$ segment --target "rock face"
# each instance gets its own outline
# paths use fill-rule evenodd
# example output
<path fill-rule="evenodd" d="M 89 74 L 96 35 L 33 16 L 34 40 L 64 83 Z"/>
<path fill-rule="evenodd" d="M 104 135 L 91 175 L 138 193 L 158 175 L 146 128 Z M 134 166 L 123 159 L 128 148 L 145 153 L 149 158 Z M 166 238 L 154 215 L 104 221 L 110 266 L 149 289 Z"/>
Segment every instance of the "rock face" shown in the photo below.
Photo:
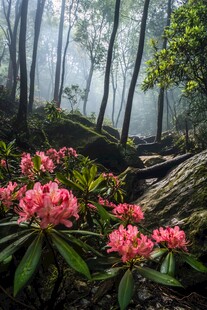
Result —
<path fill-rule="evenodd" d="M 207 247 L 207 150 L 190 158 L 178 166 L 161 181 L 155 184 L 142 196 L 134 203 L 141 205 L 145 214 L 145 226 L 151 229 L 160 226 L 173 226 L 178 225 L 185 230 L 188 239 L 191 243 L 190 251 L 196 255 L 206 259 Z"/>

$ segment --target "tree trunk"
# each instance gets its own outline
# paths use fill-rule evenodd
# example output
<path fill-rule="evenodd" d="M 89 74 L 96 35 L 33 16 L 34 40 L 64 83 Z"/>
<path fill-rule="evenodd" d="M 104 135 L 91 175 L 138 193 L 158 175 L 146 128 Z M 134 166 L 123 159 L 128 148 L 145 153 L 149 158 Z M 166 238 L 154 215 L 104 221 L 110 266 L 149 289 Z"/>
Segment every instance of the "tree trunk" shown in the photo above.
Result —
<path fill-rule="evenodd" d="M 8 30 L 8 40 L 9 44 L 10 62 L 8 66 L 12 65 L 12 70 L 9 66 L 8 73 L 8 76 L 9 80 L 7 85 L 10 90 L 11 88 L 11 99 L 14 103 L 15 100 L 17 83 L 18 68 L 17 63 L 16 56 L 16 52 L 17 34 L 20 17 L 20 0 L 17 0 L 15 6 L 15 19 L 13 29 L 12 31 L 11 19 L 10 19 L 12 0 L 8 1 L 8 6 L 6 10 L 5 2 L 4 1 L 2 2 L 4 11 L 4 14 L 7 22 Z M 10 73 L 12 73 L 12 80 L 10 74 Z"/>
<path fill-rule="evenodd" d="M 145 37 L 146 24 L 148 13 L 148 11 L 150 0 L 145 0 L 142 18 L 141 25 L 139 41 L 135 65 L 132 77 L 128 94 L 126 106 L 124 119 L 121 136 L 120 143 L 124 146 L 126 146 L 127 139 L 128 137 L 129 127 L 131 115 L 132 106 L 135 88 L 141 64 L 142 57 L 143 53 Z"/>
<path fill-rule="evenodd" d="M 17 126 L 17 131 L 27 133 L 28 130 L 27 125 L 27 73 L 26 52 L 26 40 L 27 22 L 28 0 L 22 0 L 21 13 L 20 33 L 19 38 L 19 50 L 20 72 L 20 95 L 19 110 L 18 110 L 16 126 Z"/>
<path fill-rule="evenodd" d="M 174 158 L 165 162 L 151 166 L 151 167 L 144 168 L 142 169 L 129 167 L 128 169 L 121 174 L 123 175 L 127 174 L 126 175 L 130 173 L 134 175 L 134 179 L 135 178 L 138 180 L 144 179 L 159 178 L 163 177 L 173 168 L 177 166 L 186 160 L 192 157 L 193 155 L 194 154 L 186 153 L 188 154 L 181 155 Z"/>
<path fill-rule="evenodd" d="M 115 78 L 112 71 L 111 76 L 112 83 L 113 93 L 112 108 L 112 124 L 114 128 L 115 124 L 115 105 L 116 101 L 117 85 L 117 71 L 116 74 Z"/>
<path fill-rule="evenodd" d="M 116 129 L 117 128 L 119 120 L 121 113 L 124 103 L 125 98 L 126 86 L 126 74 L 124 74 L 124 77 L 122 90 L 121 101 L 120 106 L 117 117 L 115 124 Z"/>
<path fill-rule="evenodd" d="M 43 12 L 44 10 L 45 0 L 39 0 L 37 4 L 36 14 L 35 21 L 35 27 L 34 40 L 33 49 L 32 62 L 30 72 L 30 85 L 29 98 L 29 102 L 28 111 L 31 112 L 32 112 L 33 104 L 34 100 L 34 96 L 35 78 L 36 61 L 37 55 L 38 43 L 41 25 Z"/>
<path fill-rule="evenodd" d="M 66 0 L 62 0 L 61 11 L 60 21 L 59 26 L 58 43 L 57 48 L 57 52 L 56 69 L 55 76 L 54 95 L 54 101 L 57 105 L 57 107 L 60 107 L 60 103 L 58 102 L 59 96 L 58 98 L 59 92 L 60 77 L 61 69 L 61 63 L 62 49 L 63 31 L 64 20 L 65 6 Z"/>
<path fill-rule="evenodd" d="M 111 64 L 112 60 L 113 48 L 116 35 L 118 27 L 119 21 L 120 1 L 121 0 L 116 0 L 115 7 L 114 22 L 113 29 L 110 40 L 108 51 L 106 66 L 105 74 L 104 87 L 104 92 L 102 101 L 99 114 L 98 117 L 96 126 L 96 130 L 99 132 L 101 132 L 102 124 L 103 124 L 104 116 L 107 104 L 109 92 L 110 72 Z"/>
<path fill-rule="evenodd" d="M 163 87 L 161 87 L 159 92 L 158 101 L 158 107 L 157 124 L 157 130 L 156 135 L 155 142 L 161 142 L 162 130 L 163 115 L 164 103 L 164 93 L 165 91 Z M 168 0 L 167 18 L 167 21 L 166 26 L 167 28 L 170 24 L 171 8 L 171 1 L 173 0 Z M 166 49 L 167 45 L 167 39 L 168 38 L 164 37 L 162 49 Z"/>
<path fill-rule="evenodd" d="M 63 55 L 62 64 L 62 68 L 61 81 L 58 98 L 59 105 L 61 105 L 61 100 L 64 86 L 65 70 L 66 56 L 69 44 L 69 42 L 71 30 L 72 29 L 77 18 L 77 12 L 79 4 L 79 0 L 77 2 L 77 0 L 75 1 L 73 0 L 70 5 L 69 12 L 69 23 L 67 37 L 65 46 Z M 75 15 L 75 19 L 72 23 L 71 18 L 71 17 L 73 6 L 76 1 L 76 6 L 74 14 Z"/>
<path fill-rule="evenodd" d="M 91 63 L 89 73 L 86 84 L 85 94 L 84 98 L 83 107 L 83 115 L 86 116 L 86 108 L 89 94 L 90 90 L 91 82 L 92 82 L 92 78 L 94 70 L 94 61 L 92 58 Z"/>

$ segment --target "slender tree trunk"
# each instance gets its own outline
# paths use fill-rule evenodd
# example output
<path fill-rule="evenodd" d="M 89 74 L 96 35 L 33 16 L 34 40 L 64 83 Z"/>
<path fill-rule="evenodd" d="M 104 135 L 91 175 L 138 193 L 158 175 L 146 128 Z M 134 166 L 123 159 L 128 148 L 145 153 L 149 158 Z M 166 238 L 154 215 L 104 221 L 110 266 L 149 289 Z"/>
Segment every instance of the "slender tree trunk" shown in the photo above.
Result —
<path fill-rule="evenodd" d="M 13 75 L 13 70 L 11 58 L 10 57 L 8 71 L 7 77 L 6 88 L 11 91 L 12 87 Z"/>
<path fill-rule="evenodd" d="M 62 68 L 61 81 L 58 98 L 59 105 L 61 105 L 61 101 L 64 85 L 65 71 L 66 57 L 69 44 L 69 42 L 71 30 L 72 29 L 77 18 L 77 12 L 79 4 L 79 0 L 73 0 L 70 5 L 69 12 L 69 23 L 68 30 L 65 47 L 64 50 L 62 62 Z M 76 4 L 75 13 L 74 11 L 75 18 L 73 22 L 72 23 L 71 18 L 72 10 L 73 8 L 75 2 Z"/>
<path fill-rule="evenodd" d="M 118 124 L 122 109 L 123 109 L 124 102 L 125 98 L 126 86 L 126 74 L 124 75 L 123 84 L 122 90 L 121 101 L 120 106 L 117 117 L 115 124 L 116 129 L 118 125 Z"/>
<path fill-rule="evenodd" d="M 83 110 L 83 114 L 84 116 L 88 115 L 86 113 L 86 108 L 89 94 L 92 80 L 94 69 L 94 62 L 92 58 L 91 63 L 89 73 L 86 83 L 85 96 L 84 95 Z"/>
<path fill-rule="evenodd" d="M 155 142 L 159 143 L 161 142 L 162 130 L 163 117 L 164 101 L 164 88 L 161 87 L 159 92 L 158 101 L 158 107 L 157 124 L 157 130 L 155 140 Z M 167 22 L 166 24 L 167 28 L 170 24 L 171 8 L 171 1 L 173 0 L 168 0 L 167 18 Z M 162 49 L 166 49 L 167 45 L 167 39 L 168 38 L 164 37 Z"/>
<path fill-rule="evenodd" d="M 30 85 L 29 98 L 29 102 L 28 111 L 31 112 L 33 107 L 34 97 L 35 77 L 36 61 L 37 55 L 38 43 L 41 25 L 43 12 L 44 10 L 45 0 L 38 0 L 36 12 L 35 23 L 35 31 L 34 36 L 33 51 L 32 60 L 30 72 Z"/>
<path fill-rule="evenodd" d="M 124 146 L 126 146 L 127 139 L 128 137 L 129 127 L 131 115 L 132 106 L 135 88 L 141 64 L 142 57 L 143 53 L 145 37 L 146 23 L 147 21 L 148 11 L 150 0 L 145 0 L 142 18 L 141 25 L 139 41 L 138 49 L 136 59 L 135 65 L 132 77 L 128 94 L 126 106 L 124 119 L 121 136 L 120 143 Z"/>
<path fill-rule="evenodd" d="M 119 21 L 120 4 L 120 0 L 116 0 L 115 7 L 114 22 L 113 29 L 110 40 L 108 51 L 106 66 L 105 74 L 104 87 L 104 92 L 102 101 L 99 114 L 98 117 L 96 126 L 96 130 L 99 132 L 101 132 L 102 127 L 104 118 L 104 116 L 107 104 L 109 92 L 110 72 L 111 65 L 113 52 L 113 48 L 116 35 L 118 27 Z"/>
<path fill-rule="evenodd" d="M 66 0 L 62 0 L 61 11 L 60 21 L 59 26 L 58 43 L 57 48 L 57 52 L 56 69 L 55 76 L 54 95 L 54 101 L 57 105 L 57 107 L 60 107 L 60 103 L 58 102 L 59 96 L 59 86 L 60 82 L 61 66 L 62 48 L 63 34 L 64 16 L 65 10 L 65 6 Z"/>
<path fill-rule="evenodd" d="M 19 108 L 17 116 L 17 121 L 16 123 L 18 132 L 22 132 L 27 133 L 28 130 L 27 125 L 27 74 L 26 53 L 26 40 L 27 22 L 28 0 L 22 0 L 21 13 L 20 33 L 19 36 L 19 50 L 20 72 L 20 97 Z"/>
<path fill-rule="evenodd" d="M 13 77 L 12 75 L 12 79 L 8 84 L 10 90 L 11 88 L 11 101 L 15 101 L 17 83 L 18 67 L 17 68 L 16 53 L 17 35 L 19 22 L 20 18 L 20 8 L 21 0 L 17 0 L 15 6 L 15 19 L 14 23 L 13 30 L 12 29 L 11 21 L 10 18 L 12 1 L 10 0 L 8 1 L 8 5 L 7 10 L 4 0 L 3 0 L 2 5 L 3 3 L 3 8 L 5 17 L 7 22 L 8 30 L 9 51 L 10 55 L 10 60 L 12 65 L 12 69 L 11 72 L 9 67 L 9 75 L 12 71 Z M 10 83 L 11 81 L 12 85 Z M 9 78 L 10 80 L 10 75 Z"/>
<path fill-rule="evenodd" d="M 112 71 L 111 76 L 112 83 L 113 93 L 112 108 L 112 123 L 114 128 L 115 124 L 115 105 L 116 101 L 117 85 L 117 74 L 116 74 L 115 78 Z"/>

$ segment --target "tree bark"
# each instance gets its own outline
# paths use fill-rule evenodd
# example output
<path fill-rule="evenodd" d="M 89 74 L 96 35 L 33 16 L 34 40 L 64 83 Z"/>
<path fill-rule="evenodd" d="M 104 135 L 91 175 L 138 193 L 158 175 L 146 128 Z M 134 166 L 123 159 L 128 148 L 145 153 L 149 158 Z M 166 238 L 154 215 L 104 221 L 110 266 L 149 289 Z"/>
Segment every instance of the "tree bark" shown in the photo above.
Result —
<path fill-rule="evenodd" d="M 129 167 L 123 174 L 131 173 L 135 176 L 136 180 L 146 179 L 157 178 L 161 178 L 165 176 L 169 171 L 170 170 L 193 156 L 193 154 L 187 153 L 188 154 L 181 155 L 174 158 L 165 162 L 159 164 L 153 165 L 153 166 L 141 169 L 137 168 L 133 168 Z"/>
<path fill-rule="evenodd" d="M 35 79 L 35 75 L 36 63 L 37 55 L 38 43 L 41 25 L 43 12 L 44 10 L 45 0 L 39 0 L 37 4 L 36 14 L 35 21 L 35 27 L 34 40 L 33 49 L 32 62 L 30 72 L 30 85 L 29 98 L 29 102 L 28 111 L 31 112 L 32 112 L 33 105 L 34 99 L 34 95 Z"/>
<path fill-rule="evenodd" d="M 58 100 L 59 99 L 58 94 L 59 96 L 59 87 L 60 81 L 61 65 L 62 49 L 63 31 L 64 20 L 65 6 L 66 0 L 62 0 L 61 11 L 60 21 L 59 26 L 58 43 L 57 48 L 57 53 L 56 68 L 55 77 L 54 96 L 54 101 L 57 105 L 57 107 L 60 107 L 60 104 Z"/>
<path fill-rule="evenodd" d="M 27 22 L 28 0 L 22 0 L 21 13 L 20 33 L 19 38 L 19 51 L 20 73 L 20 99 L 18 112 L 17 117 L 16 128 L 18 132 L 22 132 L 27 133 L 28 130 L 27 125 L 27 73 L 26 52 L 26 40 Z"/>
<path fill-rule="evenodd" d="M 91 57 L 91 63 L 88 77 L 86 83 L 85 95 L 83 105 L 83 115 L 86 116 L 86 108 L 89 94 L 90 90 L 91 82 L 92 82 L 92 78 L 94 70 L 94 61 Z"/>
<path fill-rule="evenodd" d="M 156 135 L 155 142 L 161 142 L 162 130 L 163 115 L 164 103 L 164 95 L 165 91 L 163 87 L 161 87 L 159 92 L 158 101 L 158 107 L 157 124 L 157 130 Z M 167 18 L 167 21 L 166 26 L 167 28 L 170 24 L 171 8 L 171 0 L 168 0 Z M 166 49 L 167 45 L 167 41 L 166 37 L 164 37 L 162 49 Z"/>
<path fill-rule="evenodd" d="M 8 29 L 8 33 L 7 37 L 9 49 L 10 56 L 10 60 L 8 72 L 8 79 L 7 86 L 11 91 L 11 99 L 14 103 L 15 100 L 17 84 L 17 79 L 18 71 L 16 51 L 17 36 L 18 28 L 20 17 L 20 0 L 17 0 L 15 6 L 15 19 L 13 29 L 11 23 L 10 18 L 12 1 L 10 0 L 8 1 L 8 5 L 7 9 L 4 1 L 2 2 L 3 6 L 4 13 L 7 23 Z M 11 64 L 12 68 L 10 66 Z"/>
<path fill-rule="evenodd" d="M 128 137 L 129 127 L 131 115 L 132 106 L 135 88 L 141 64 L 142 57 L 143 53 L 145 37 L 146 23 L 147 21 L 148 11 L 150 0 L 145 0 L 142 18 L 141 25 L 140 33 L 139 42 L 137 53 L 134 70 L 133 73 L 129 89 L 126 106 L 124 119 L 121 136 L 120 143 L 124 146 L 126 146 L 127 139 Z"/>
<path fill-rule="evenodd" d="M 58 99 L 59 105 L 61 105 L 61 100 L 64 86 L 65 70 L 66 56 L 69 44 L 70 34 L 75 22 L 77 18 L 77 12 L 79 4 L 79 0 L 77 2 L 77 0 L 75 1 L 73 0 L 70 5 L 69 10 L 69 23 L 67 35 L 66 42 L 63 55 L 62 64 L 62 69 L 61 80 L 59 92 Z M 73 6 L 76 1 L 76 6 L 74 14 L 75 18 L 73 22 L 71 21 L 71 17 Z"/>
<path fill-rule="evenodd" d="M 120 1 L 121 0 L 116 0 L 115 7 L 114 21 L 113 30 L 111 36 L 108 50 L 106 66 L 104 84 L 104 92 L 102 101 L 99 114 L 98 117 L 96 126 L 96 130 L 99 132 L 101 132 L 103 121 L 108 99 L 109 92 L 110 72 L 111 64 L 112 60 L 113 48 L 116 35 L 118 27 L 119 21 Z"/>

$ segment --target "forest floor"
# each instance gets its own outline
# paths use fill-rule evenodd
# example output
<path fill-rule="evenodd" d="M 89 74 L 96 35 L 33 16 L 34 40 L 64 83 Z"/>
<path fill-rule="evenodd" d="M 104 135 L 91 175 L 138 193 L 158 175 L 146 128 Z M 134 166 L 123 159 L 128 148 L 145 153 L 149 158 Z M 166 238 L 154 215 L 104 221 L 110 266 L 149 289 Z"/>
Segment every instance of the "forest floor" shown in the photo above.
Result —
<path fill-rule="evenodd" d="M 76 273 L 76 277 L 73 273 L 68 277 L 66 278 L 57 299 L 57 303 L 49 307 L 49 303 L 41 304 L 38 301 L 38 296 L 35 297 L 30 290 L 23 294 L 17 299 L 11 297 L 9 290 L 3 291 L 0 285 L 0 310 L 24 310 L 28 309 L 39 310 L 54 310 L 58 309 L 63 310 L 119 310 L 117 298 L 118 281 L 117 284 L 114 279 L 110 279 L 100 282 L 93 282 L 86 281 Z M 138 275 L 135 279 L 136 286 L 133 297 L 127 309 L 128 310 L 153 310 L 157 309 L 162 310 L 207 310 L 207 298 L 205 294 L 207 287 L 203 286 L 202 291 L 197 289 L 196 291 L 187 291 L 183 289 L 171 288 L 153 283 L 143 278 Z M 47 290 L 39 290 L 42 300 L 47 297 Z M 38 288 L 39 283 L 36 283 Z"/>

